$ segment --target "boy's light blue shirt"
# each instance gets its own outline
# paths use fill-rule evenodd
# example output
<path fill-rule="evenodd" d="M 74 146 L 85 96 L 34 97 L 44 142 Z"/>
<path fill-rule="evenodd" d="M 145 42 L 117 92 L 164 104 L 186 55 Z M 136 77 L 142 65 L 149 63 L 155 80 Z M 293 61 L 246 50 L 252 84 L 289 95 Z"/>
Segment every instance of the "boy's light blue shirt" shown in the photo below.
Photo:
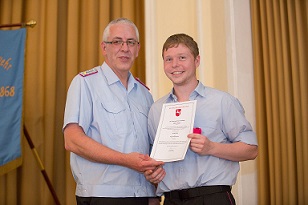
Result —
<path fill-rule="evenodd" d="M 244 113 L 244 109 L 238 100 L 229 94 L 212 88 L 206 87 L 200 82 L 191 95 L 189 100 L 197 100 L 196 114 L 195 116 L 194 127 L 198 127 L 202 129 L 202 135 L 207 136 L 212 141 L 222 143 L 242 142 L 253 145 L 257 145 L 257 140 L 250 124 L 246 119 Z M 230 161 L 212 156 L 201 156 L 193 152 L 189 147 L 184 160 L 175 162 L 166 163 L 164 167 L 166 175 L 162 182 L 159 183 L 157 189 L 157 195 L 160 195 L 164 192 L 168 192 L 172 190 L 184 189 L 203 186 L 214 185 L 234 185 L 236 180 L 239 169 L 239 162 Z M 153 144 L 160 118 L 162 107 L 164 103 L 168 103 L 177 102 L 177 98 L 172 92 L 155 102 L 150 109 L 148 121 L 148 128 L 151 139 L 151 143 Z"/>

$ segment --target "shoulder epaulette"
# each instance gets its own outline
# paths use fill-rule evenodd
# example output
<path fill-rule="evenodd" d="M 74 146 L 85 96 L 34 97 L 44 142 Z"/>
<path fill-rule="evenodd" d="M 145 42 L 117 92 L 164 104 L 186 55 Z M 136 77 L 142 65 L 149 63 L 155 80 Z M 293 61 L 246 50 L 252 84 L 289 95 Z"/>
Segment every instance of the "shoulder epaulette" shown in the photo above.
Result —
<path fill-rule="evenodd" d="M 97 73 L 98 73 L 98 70 L 95 68 L 85 71 L 79 73 L 79 75 L 80 75 L 84 77 Z"/>
<path fill-rule="evenodd" d="M 138 81 L 138 82 L 149 90 L 151 89 L 145 85 L 139 78 L 135 77 L 135 80 Z"/>

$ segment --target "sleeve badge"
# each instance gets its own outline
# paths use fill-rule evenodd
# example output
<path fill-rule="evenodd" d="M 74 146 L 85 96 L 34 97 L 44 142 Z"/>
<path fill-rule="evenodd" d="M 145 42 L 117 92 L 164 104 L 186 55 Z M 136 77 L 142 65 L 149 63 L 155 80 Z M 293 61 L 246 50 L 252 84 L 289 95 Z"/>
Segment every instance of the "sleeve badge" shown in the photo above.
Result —
<path fill-rule="evenodd" d="M 83 78 L 84 77 L 94 74 L 98 73 L 98 70 L 95 68 L 85 71 L 79 73 L 79 76 L 80 74 Z"/>

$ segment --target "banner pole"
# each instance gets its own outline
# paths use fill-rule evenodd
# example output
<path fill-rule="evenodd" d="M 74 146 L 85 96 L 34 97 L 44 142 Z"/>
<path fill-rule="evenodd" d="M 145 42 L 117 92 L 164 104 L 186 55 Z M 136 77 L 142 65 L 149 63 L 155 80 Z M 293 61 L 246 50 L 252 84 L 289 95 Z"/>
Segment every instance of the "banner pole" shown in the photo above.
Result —
<path fill-rule="evenodd" d="M 50 181 L 46 171 L 36 149 L 27 130 L 25 125 L 23 125 L 23 129 L 25 136 L 32 151 L 35 157 L 40 168 L 41 172 L 42 173 L 50 191 L 53 197 L 55 202 L 57 205 L 61 205 L 54 189 Z"/>
<path fill-rule="evenodd" d="M 24 27 L 28 26 L 32 28 L 36 25 L 36 21 L 32 20 L 31 20 L 26 23 L 22 23 L 6 24 L 0 25 L 0 28 L 13 27 Z"/>

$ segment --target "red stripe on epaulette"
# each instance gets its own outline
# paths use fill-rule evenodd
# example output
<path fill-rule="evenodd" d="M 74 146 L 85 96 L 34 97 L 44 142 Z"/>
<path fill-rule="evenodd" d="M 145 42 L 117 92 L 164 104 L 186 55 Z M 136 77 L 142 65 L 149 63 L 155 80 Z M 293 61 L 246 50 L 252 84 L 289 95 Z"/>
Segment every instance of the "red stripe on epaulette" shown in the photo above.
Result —
<path fill-rule="evenodd" d="M 137 81 L 149 90 L 151 89 L 145 85 L 139 78 L 135 77 L 136 82 Z"/>

